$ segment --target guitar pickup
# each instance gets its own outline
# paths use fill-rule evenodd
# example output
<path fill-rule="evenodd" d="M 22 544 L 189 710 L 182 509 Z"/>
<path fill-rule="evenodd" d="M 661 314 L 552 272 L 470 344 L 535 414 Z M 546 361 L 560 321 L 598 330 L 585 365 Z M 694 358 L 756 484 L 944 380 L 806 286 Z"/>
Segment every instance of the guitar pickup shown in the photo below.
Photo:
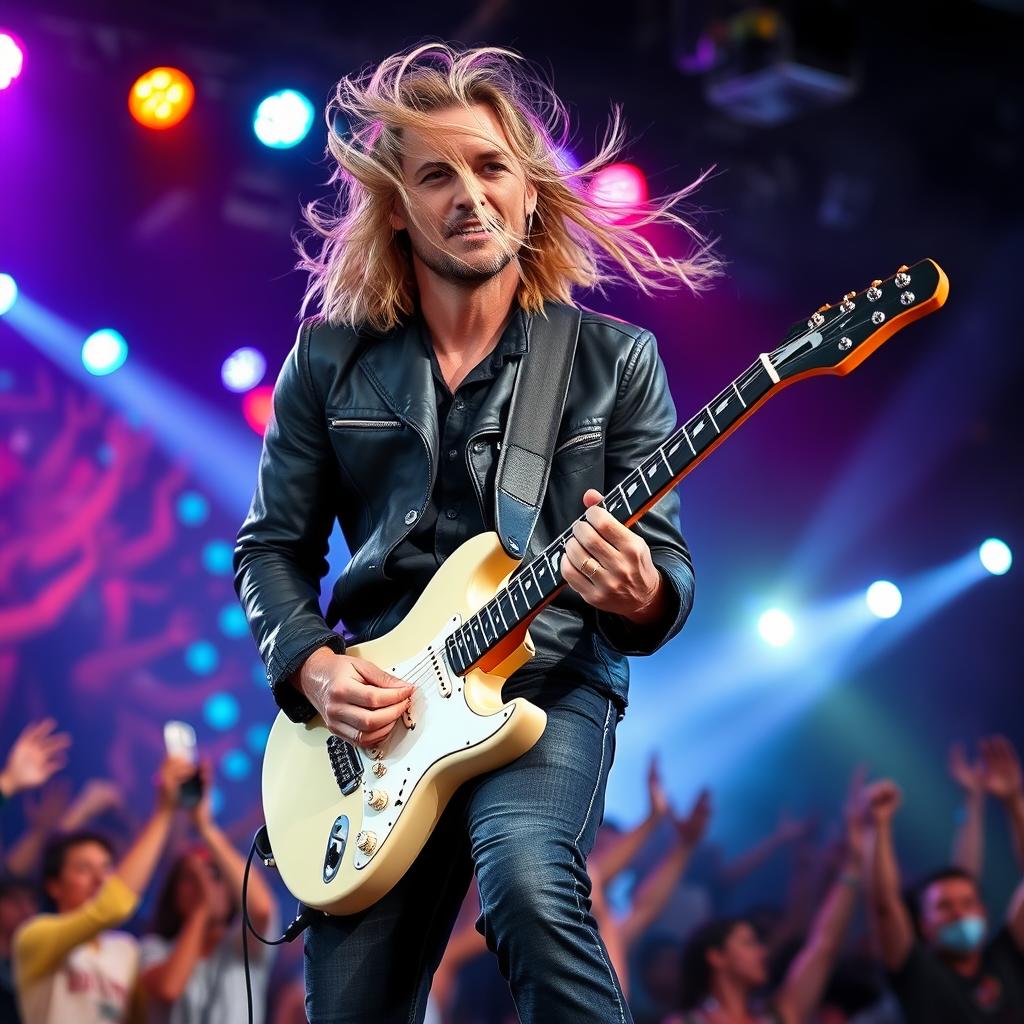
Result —
<path fill-rule="evenodd" d="M 432 646 L 428 649 L 433 670 L 437 679 L 439 691 L 443 697 L 450 698 L 452 694 L 452 684 L 449 676 L 440 663 L 435 651 Z"/>
<path fill-rule="evenodd" d="M 326 746 L 334 776 L 342 795 L 348 796 L 360 787 L 363 774 L 362 763 L 354 747 L 348 742 L 332 734 L 328 739 Z"/>

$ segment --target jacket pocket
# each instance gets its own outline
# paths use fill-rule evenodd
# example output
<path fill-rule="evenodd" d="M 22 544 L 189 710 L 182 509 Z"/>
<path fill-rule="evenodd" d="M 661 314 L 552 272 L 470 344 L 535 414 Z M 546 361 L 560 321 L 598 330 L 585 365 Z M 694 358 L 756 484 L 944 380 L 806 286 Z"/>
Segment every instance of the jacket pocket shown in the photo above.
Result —
<path fill-rule="evenodd" d="M 330 417 L 328 421 L 330 428 L 335 430 L 348 429 L 392 429 L 401 427 L 401 421 L 397 419 L 390 419 L 367 417 Z"/>
<path fill-rule="evenodd" d="M 578 424 L 568 429 L 559 437 L 553 453 L 551 475 L 556 476 L 574 474 L 590 467 L 602 457 L 604 434 L 601 423 L 591 422 L 586 424 Z"/>

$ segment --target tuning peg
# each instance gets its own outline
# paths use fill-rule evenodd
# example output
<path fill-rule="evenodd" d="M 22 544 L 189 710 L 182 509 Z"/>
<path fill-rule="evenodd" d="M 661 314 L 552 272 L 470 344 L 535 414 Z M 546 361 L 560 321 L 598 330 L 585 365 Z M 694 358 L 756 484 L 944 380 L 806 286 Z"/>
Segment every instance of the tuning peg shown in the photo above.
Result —
<path fill-rule="evenodd" d="M 879 288 L 883 283 L 881 279 L 876 279 L 871 282 L 871 287 Z"/>
<path fill-rule="evenodd" d="M 850 291 L 844 295 L 844 301 L 850 301 L 854 299 L 857 293 L 854 291 Z"/>
<path fill-rule="evenodd" d="M 819 313 L 823 313 L 827 311 L 832 308 L 831 303 L 825 303 L 816 311 Z"/>
<path fill-rule="evenodd" d="M 907 265 L 903 264 L 905 265 L 900 265 L 897 270 L 897 273 L 901 273 L 905 272 L 909 269 Z"/>

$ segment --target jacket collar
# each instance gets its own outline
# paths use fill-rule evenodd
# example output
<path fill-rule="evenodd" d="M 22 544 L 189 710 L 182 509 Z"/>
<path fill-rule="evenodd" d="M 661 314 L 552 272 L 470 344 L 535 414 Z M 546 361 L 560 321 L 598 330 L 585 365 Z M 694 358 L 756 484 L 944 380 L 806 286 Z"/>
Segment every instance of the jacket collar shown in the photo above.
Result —
<path fill-rule="evenodd" d="M 383 333 L 364 331 L 370 339 L 357 363 L 393 411 L 421 432 L 431 447 L 435 467 L 437 463 L 439 429 L 430 356 L 422 335 L 423 325 L 417 310 L 393 329 Z M 529 348 L 528 317 L 518 307 L 506 328 L 495 354 L 501 353 L 501 366 L 476 419 L 475 431 L 499 432 L 502 428 L 501 414 L 507 408 L 513 389 L 519 359 L 509 359 L 509 355 L 522 356 Z"/>

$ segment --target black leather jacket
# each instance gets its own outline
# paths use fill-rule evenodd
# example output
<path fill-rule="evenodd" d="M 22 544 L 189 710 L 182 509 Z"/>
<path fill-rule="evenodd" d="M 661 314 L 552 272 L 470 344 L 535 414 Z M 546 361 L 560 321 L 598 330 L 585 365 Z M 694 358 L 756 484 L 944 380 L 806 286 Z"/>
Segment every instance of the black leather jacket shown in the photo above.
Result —
<path fill-rule="evenodd" d="M 280 707 L 297 722 L 312 716 L 313 708 L 287 681 L 312 651 L 325 644 L 342 653 L 346 642 L 330 628 L 340 620 L 357 643 L 383 634 L 395 625 L 388 614 L 399 598 L 386 574 L 387 556 L 409 532 L 427 505 L 438 464 L 438 428 L 430 363 L 415 316 L 388 333 L 332 327 L 316 316 L 303 322 L 274 388 L 274 415 L 266 431 L 255 495 L 234 549 L 235 584 Z M 664 369 L 650 331 L 586 310 L 545 498 L 527 557 L 531 558 L 581 514 L 584 490 L 612 487 L 671 433 L 677 420 Z M 669 611 L 664 620 L 639 630 L 625 619 L 592 609 L 568 586 L 529 626 L 538 653 L 507 685 L 529 669 L 557 666 L 564 658 L 593 665 L 594 683 L 625 706 L 628 681 L 627 655 L 651 654 L 680 630 L 691 608 L 694 582 L 690 556 L 679 529 L 677 494 L 672 490 L 634 527 L 650 545 L 654 562 L 669 583 Z M 464 454 L 486 524 L 493 524 L 495 471 L 518 360 L 507 362 L 492 385 Z M 326 618 L 319 606 L 320 581 L 327 571 L 326 546 L 336 517 L 353 555 L 334 587 Z M 507 330 L 523 330 L 523 317 L 516 315 Z"/>

